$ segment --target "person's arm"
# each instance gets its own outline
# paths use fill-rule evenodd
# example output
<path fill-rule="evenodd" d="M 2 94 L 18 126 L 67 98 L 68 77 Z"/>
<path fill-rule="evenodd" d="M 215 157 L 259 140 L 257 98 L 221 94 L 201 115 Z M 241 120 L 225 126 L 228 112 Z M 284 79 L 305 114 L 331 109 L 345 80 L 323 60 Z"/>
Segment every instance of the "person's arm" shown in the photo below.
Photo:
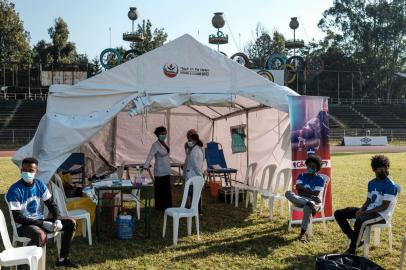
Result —
<path fill-rule="evenodd" d="M 143 167 L 144 170 L 149 168 L 149 166 L 151 162 L 158 150 L 155 145 L 156 145 L 155 143 L 153 144 L 152 145 L 148 155 Z"/>
<path fill-rule="evenodd" d="M 23 225 L 27 225 L 25 226 L 31 225 L 42 226 L 43 222 L 43 220 L 37 220 L 30 218 L 26 217 L 21 210 L 12 210 L 11 212 L 15 223 L 17 223 Z"/>
<path fill-rule="evenodd" d="M 42 192 L 41 198 L 44 203 L 53 217 L 54 221 L 61 218 L 61 215 L 58 207 L 51 193 L 47 187 L 43 182 L 41 182 L 41 186 Z"/>
<path fill-rule="evenodd" d="M 47 200 L 43 202 L 47 207 L 50 213 L 52 214 L 54 221 L 57 220 L 61 219 L 61 215 L 59 209 L 52 196 Z"/>
<path fill-rule="evenodd" d="M 384 211 L 389 207 L 390 203 L 390 201 L 388 201 L 384 200 L 381 205 L 375 208 L 371 209 L 367 211 L 363 211 L 363 215 L 368 216 L 379 213 L 380 212 Z"/>

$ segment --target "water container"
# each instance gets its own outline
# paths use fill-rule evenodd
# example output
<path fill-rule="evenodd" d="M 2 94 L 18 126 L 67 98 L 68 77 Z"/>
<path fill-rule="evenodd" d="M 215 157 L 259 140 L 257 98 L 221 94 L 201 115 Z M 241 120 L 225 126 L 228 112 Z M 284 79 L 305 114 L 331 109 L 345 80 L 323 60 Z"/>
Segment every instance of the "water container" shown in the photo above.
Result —
<path fill-rule="evenodd" d="M 134 217 L 130 215 L 118 215 L 116 221 L 116 228 L 117 238 L 122 240 L 131 239 L 133 238 L 135 221 Z"/>

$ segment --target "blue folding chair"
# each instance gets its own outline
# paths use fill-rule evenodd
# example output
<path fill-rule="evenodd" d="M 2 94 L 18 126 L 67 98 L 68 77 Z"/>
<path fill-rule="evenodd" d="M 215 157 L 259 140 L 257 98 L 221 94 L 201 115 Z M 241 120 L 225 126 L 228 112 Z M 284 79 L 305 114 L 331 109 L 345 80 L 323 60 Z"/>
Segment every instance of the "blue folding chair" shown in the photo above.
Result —
<path fill-rule="evenodd" d="M 216 142 L 208 142 L 205 151 L 205 157 L 207 164 L 207 171 L 208 179 L 211 180 L 216 177 L 224 178 L 226 185 L 231 185 L 231 174 L 236 174 L 239 170 L 232 168 L 228 168 L 226 162 L 221 144 Z"/>
<path fill-rule="evenodd" d="M 58 171 L 71 174 L 72 178 L 72 182 L 75 178 L 76 181 L 78 179 L 81 180 L 76 182 L 81 182 L 84 186 L 85 182 L 85 157 L 83 153 L 72 153 L 64 162 L 58 169 Z M 81 166 L 76 168 L 72 169 L 71 169 L 73 165 L 78 165 Z"/>

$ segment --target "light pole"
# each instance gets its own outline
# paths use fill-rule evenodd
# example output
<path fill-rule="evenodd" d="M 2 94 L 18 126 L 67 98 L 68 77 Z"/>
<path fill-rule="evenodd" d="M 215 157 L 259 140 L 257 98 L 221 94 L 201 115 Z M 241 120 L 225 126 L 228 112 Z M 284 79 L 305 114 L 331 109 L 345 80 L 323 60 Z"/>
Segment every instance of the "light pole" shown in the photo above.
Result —
<path fill-rule="evenodd" d="M 299 23 L 297 19 L 297 17 L 292 17 L 290 23 L 289 22 L 289 26 L 293 31 L 293 44 L 295 44 L 296 43 L 295 32 L 298 27 L 299 27 Z M 297 87 L 296 91 L 298 92 L 299 78 L 299 74 L 297 68 L 296 70 L 296 77 Z M 293 47 L 294 56 L 295 56 L 296 46 Z"/>
<path fill-rule="evenodd" d="M 223 12 L 215 12 L 214 15 L 212 19 L 212 23 L 213 27 L 217 28 L 217 34 L 213 34 L 209 35 L 209 43 L 212 44 L 217 44 L 217 48 L 219 52 L 219 45 L 222 44 L 227 44 L 228 42 L 228 35 L 224 35 L 224 34 L 221 30 L 220 32 L 220 28 L 224 27 L 225 23 L 225 20 L 223 16 Z"/>

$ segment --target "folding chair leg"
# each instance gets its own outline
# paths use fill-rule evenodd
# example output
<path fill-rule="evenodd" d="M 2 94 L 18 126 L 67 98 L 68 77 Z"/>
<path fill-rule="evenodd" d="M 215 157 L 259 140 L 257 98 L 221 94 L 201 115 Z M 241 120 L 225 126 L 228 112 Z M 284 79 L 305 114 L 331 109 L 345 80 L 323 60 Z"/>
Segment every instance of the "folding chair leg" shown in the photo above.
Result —
<path fill-rule="evenodd" d="M 310 221 L 310 223 L 309 223 L 307 231 L 307 235 L 311 237 L 313 236 L 313 219 L 311 216 Z"/>
<path fill-rule="evenodd" d="M 403 268 L 404 261 L 404 257 L 406 252 L 406 237 L 403 238 L 403 239 L 401 251 L 400 260 L 400 264 L 399 269 L 402 270 Z"/>
<path fill-rule="evenodd" d="M 239 197 L 239 189 L 237 188 L 234 189 L 235 193 L 235 207 L 238 207 Z"/>
<path fill-rule="evenodd" d="M 264 196 L 260 195 L 261 196 L 260 200 L 260 204 L 259 213 L 261 217 L 263 213 L 263 197 Z"/>
<path fill-rule="evenodd" d="M 280 213 L 282 217 L 284 213 L 284 200 L 282 199 L 280 199 Z"/>
<path fill-rule="evenodd" d="M 197 239 L 200 240 L 200 228 L 199 219 L 199 215 L 198 215 L 196 216 L 195 217 L 196 229 L 197 235 Z"/>
<path fill-rule="evenodd" d="M 187 231 L 189 237 L 191 235 L 192 227 L 192 217 L 188 217 L 187 220 Z"/>
<path fill-rule="evenodd" d="M 326 221 L 324 210 L 323 208 L 323 211 L 321 211 L 322 220 L 324 229 L 324 232 L 327 233 L 328 231 Z"/>
<path fill-rule="evenodd" d="M 289 214 L 288 227 L 288 231 L 292 230 L 291 229 L 292 217 L 293 213 L 292 215 L 292 210 L 289 204 L 289 210 L 288 208 Z"/>
<path fill-rule="evenodd" d="M 41 269 L 46 269 L 46 244 L 45 244 L 42 249 L 43 255 L 42 253 L 41 264 Z M 58 257 L 59 259 L 59 254 Z"/>
<path fill-rule="evenodd" d="M 370 239 L 371 233 L 371 227 L 369 226 L 367 226 L 366 230 L 365 228 L 364 237 L 363 254 L 365 258 L 368 258 L 369 254 Z"/>
<path fill-rule="evenodd" d="M 274 198 L 270 197 L 269 200 L 269 220 L 272 221 L 273 217 L 273 208 Z"/>
<path fill-rule="evenodd" d="M 258 192 L 256 191 L 254 191 L 252 195 L 253 201 L 252 209 L 254 213 L 256 210 L 257 202 L 257 198 Z"/>
<path fill-rule="evenodd" d="M 380 245 L 380 239 L 381 229 L 379 228 L 375 228 L 374 231 L 374 245 L 376 246 Z"/>
<path fill-rule="evenodd" d="M 92 240 L 91 225 L 90 214 L 88 219 L 86 219 L 87 231 L 88 241 L 90 247 L 92 244 Z"/>
<path fill-rule="evenodd" d="M 163 230 L 162 237 L 165 238 L 166 230 L 167 216 L 168 215 L 164 214 L 163 226 Z"/>
<path fill-rule="evenodd" d="M 245 200 L 246 198 L 245 203 L 245 207 L 248 208 L 249 201 L 249 197 L 250 193 L 248 192 L 246 192 L 246 195 Z"/>
<path fill-rule="evenodd" d="M 179 217 L 173 216 L 173 245 L 176 246 L 177 244 L 178 239 L 179 225 Z"/>
<path fill-rule="evenodd" d="M 392 231 L 392 227 L 391 225 L 388 229 L 388 236 L 389 246 L 389 250 L 392 251 L 392 244 L 393 236 Z"/>

